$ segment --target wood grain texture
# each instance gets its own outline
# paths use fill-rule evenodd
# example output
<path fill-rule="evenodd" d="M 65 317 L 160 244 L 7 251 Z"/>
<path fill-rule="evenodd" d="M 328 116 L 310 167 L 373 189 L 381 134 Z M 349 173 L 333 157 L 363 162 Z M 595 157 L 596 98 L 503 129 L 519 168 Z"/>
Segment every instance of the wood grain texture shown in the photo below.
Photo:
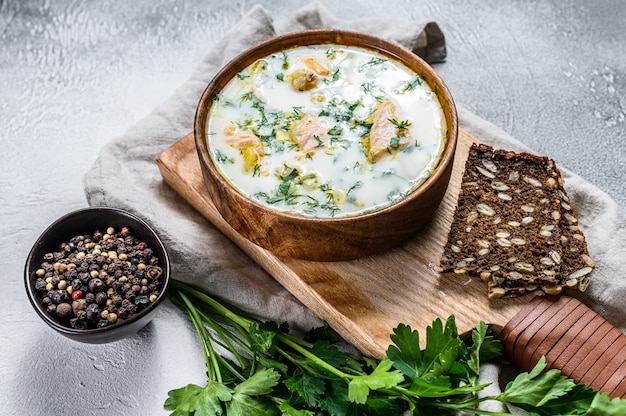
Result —
<path fill-rule="evenodd" d="M 188 135 L 159 155 L 157 162 L 164 180 L 177 192 L 303 303 L 335 329 L 340 335 L 364 353 L 379 358 L 383 356 L 390 342 L 389 335 L 397 324 L 404 323 L 421 332 L 437 318 L 446 319 L 451 313 L 455 315 L 459 332 L 471 331 L 480 320 L 501 328 L 531 299 L 527 296 L 517 298 L 488 300 L 484 282 L 452 274 L 440 275 L 436 270 L 453 216 L 468 148 L 476 139 L 460 128 L 452 178 L 445 196 L 434 217 L 408 242 L 385 253 L 355 260 L 339 262 L 317 262 L 277 256 L 245 239 L 230 227 L 215 208 L 205 189 L 192 134 Z"/>
<path fill-rule="evenodd" d="M 530 302 L 501 331 L 500 336 L 505 348 L 505 353 L 521 371 L 530 371 L 537 363 L 542 356 L 546 357 L 547 368 L 555 368 L 576 382 L 584 384 L 596 390 L 607 392 L 612 397 L 626 397 L 626 336 L 608 322 L 577 299 L 566 296 L 557 297 L 537 297 Z"/>

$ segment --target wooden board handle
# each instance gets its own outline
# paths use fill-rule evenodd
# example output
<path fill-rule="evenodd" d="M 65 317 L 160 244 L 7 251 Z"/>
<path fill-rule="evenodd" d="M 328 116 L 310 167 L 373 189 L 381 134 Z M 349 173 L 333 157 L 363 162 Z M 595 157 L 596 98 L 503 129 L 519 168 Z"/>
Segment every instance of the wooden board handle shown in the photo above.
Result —
<path fill-rule="evenodd" d="M 626 335 L 577 299 L 568 296 L 546 297 L 535 298 L 509 321 L 499 335 L 503 343 L 505 354 L 520 371 L 530 371 L 542 356 L 545 356 L 549 368 L 559 369 L 563 374 L 578 383 L 584 384 L 598 391 L 608 392 L 611 397 L 626 397 Z"/>

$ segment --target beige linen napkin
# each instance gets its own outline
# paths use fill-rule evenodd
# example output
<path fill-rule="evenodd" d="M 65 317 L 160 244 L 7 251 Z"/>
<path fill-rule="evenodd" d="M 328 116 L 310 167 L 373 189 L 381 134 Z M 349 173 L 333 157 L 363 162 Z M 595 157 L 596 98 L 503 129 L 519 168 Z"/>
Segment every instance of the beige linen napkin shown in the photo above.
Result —
<path fill-rule="evenodd" d="M 280 321 L 287 319 L 292 327 L 305 330 L 320 324 L 320 320 L 251 260 L 163 182 L 155 161 L 158 154 L 192 131 L 195 108 L 202 92 L 212 77 L 227 61 L 258 42 L 283 33 L 311 28 L 328 27 L 359 30 L 392 40 L 412 50 L 430 62 L 441 61 L 446 55 L 444 36 L 435 22 L 420 23 L 396 17 L 352 20 L 339 19 L 314 2 L 282 22 L 274 23 L 268 11 L 256 6 L 219 41 L 197 68 L 190 79 L 180 87 L 170 99 L 155 108 L 151 114 L 104 147 L 94 165 L 84 178 L 84 187 L 89 204 L 93 206 L 112 206 L 132 211 L 148 221 L 164 239 L 172 258 L 174 278 L 195 284 L 247 311 L 258 314 L 262 318 Z M 626 313 L 622 305 L 626 296 L 626 278 L 623 265 L 626 258 L 626 221 L 617 205 L 610 197 L 581 178 L 561 167 L 566 187 L 587 237 L 590 253 L 597 263 L 588 292 L 579 295 L 589 305 L 624 332 L 626 328 Z M 460 126 L 484 142 L 499 148 L 531 151 L 519 142 L 491 124 L 464 110 L 459 108 Z M 496 381 L 506 378 L 507 367 L 489 364 L 484 367 L 484 381 Z M 491 388 L 498 389 L 499 383 L 495 382 Z"/>

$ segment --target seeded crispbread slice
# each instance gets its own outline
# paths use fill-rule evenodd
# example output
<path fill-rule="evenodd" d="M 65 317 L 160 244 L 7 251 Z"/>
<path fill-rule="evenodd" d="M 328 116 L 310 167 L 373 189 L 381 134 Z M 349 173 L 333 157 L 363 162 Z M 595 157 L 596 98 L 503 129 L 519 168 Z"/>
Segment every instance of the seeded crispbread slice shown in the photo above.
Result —
<path fill-rule="evenodd" d="M 584 292 L 587 288 L 590 282 L 590 274 L 595 267 L 595 263 L 589 254 L 586 240 L 583 232 L 578 225 L 578 221 L 573 207 L 562 182 L 560 187 L 561 205 L 561 218 L 560 222 L 561 232 L 562 256 L 561 267 L 561 283 L 563 287 L 571 289 L 575 288 Z"/>
<path fill-rule="evenodd" d="M 481 144 L 471 146 L 466 164 L 459 197 L 448 239 L 440 264 L 440 269 L 445 272 L 467 273 L 472 276 L 478 276 L 487 282 L 489 297 L 509 296 L 532 290 L 543 290 L 548 294 L 561 284 L 560 260 L 562 256 L 560 219 L 561 215 L 560 175 L 552 160 L 545 157 L 494 149 L 489 146 Z"/>
<path fill-rule="evenodd" d="M 559 183 L 559 193 L 561 197 L 561 217 L 559 223 L 561 235 L 561 258 L 554 252 L 552 253 L 554 257 L 541 259 L 547 263 L 558 263 L 560 267 L 560 276 L 558 284 L 540 288 L 546 293 L 558 294 L 563 288 L 570 289 L 577 289 L 584 292 L 590 283 L 590 274 L 595 267 L 595 261 L 590 257 L 584 234 L 580 228 L 572 206 L 561 179 Z M 530 285 L 525 286 L 515 281 L 507 281 L 500 285 L 508 295 L 519 294 L 531 291 L 537 291 L 537 287 Z M 496 288 L 492 287 L 490 292 Z"/>

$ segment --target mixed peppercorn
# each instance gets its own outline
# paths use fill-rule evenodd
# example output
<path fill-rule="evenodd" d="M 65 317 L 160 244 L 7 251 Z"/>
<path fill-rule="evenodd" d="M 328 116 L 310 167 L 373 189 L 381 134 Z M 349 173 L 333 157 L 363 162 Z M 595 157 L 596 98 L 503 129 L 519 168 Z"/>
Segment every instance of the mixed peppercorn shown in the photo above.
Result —
<path fill-rule="evenodd" d="M 35 288 L 49 314 L 65 325 L 78 329 L 101 328 L 127 319 L 143 310 L 160 296 L 163 280 L 163 270 L 153 250 L 142 241 L 133 236 L 129 228 L 124 227 L 118 231 L 110 226 L 105 232 L 97 231 L 90 235 L 78 235 L 61 244 L 59 250 L 45 254 L 41 266 L 36 272 Z"/>

